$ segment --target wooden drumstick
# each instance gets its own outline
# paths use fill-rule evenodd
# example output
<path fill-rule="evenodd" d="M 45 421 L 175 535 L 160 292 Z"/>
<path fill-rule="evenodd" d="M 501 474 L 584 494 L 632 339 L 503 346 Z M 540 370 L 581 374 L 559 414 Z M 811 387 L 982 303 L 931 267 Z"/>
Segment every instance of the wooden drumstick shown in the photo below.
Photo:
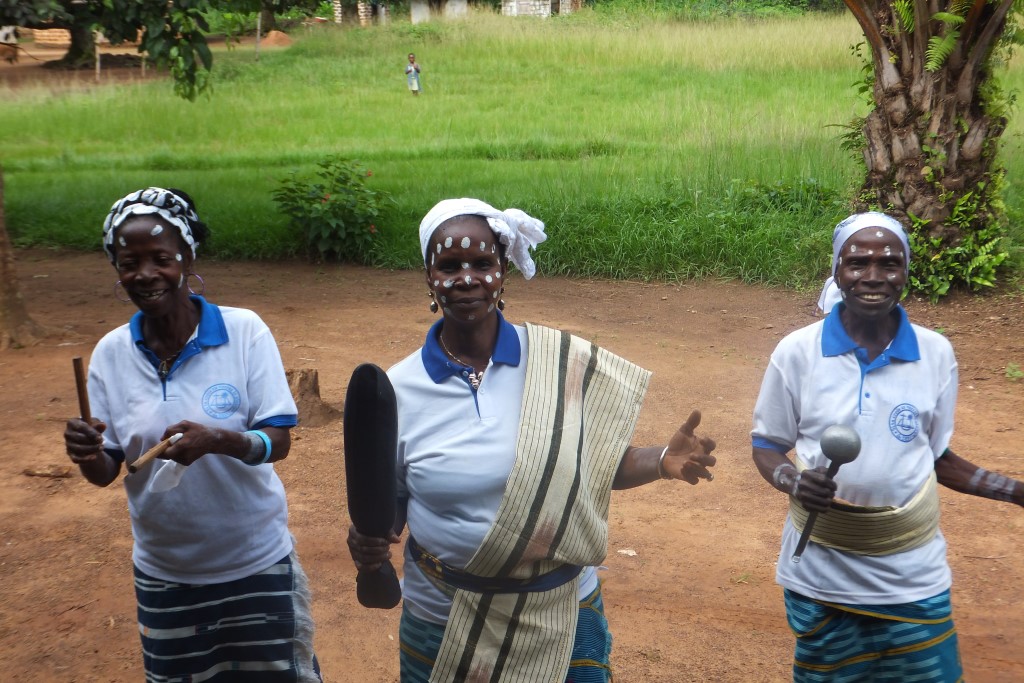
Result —
<path fill-rule="evenodd" d="M 184 435 L 181 433 L 177 433 L 161 441 L 137 459 L 127 466 L 128 472 L 133 473 L 137 472 L 140 468 L 161 455 L 173 444 L 177 442 Z"/>
<path fill-rule="evenodd" d="M 81 357 L 73 357 L 73 364 L 77 393 L 81 419 L 87 423 L 91 423 L 92 418 L 87 390 L 86 377 L 83 362 Z"/>

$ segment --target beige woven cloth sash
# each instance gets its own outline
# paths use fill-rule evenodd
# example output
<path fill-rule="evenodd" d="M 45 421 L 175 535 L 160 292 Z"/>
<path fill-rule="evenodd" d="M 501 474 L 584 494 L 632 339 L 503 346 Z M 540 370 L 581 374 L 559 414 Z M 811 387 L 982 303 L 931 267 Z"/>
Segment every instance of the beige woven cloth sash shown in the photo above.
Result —
<path fill-rule="evenodd" d="M 475 575 L 493 577 L 531 578 L 565 564 L 588 566 L 600 564 L 607 552 L 607 517 L 613 479 L 622 455 L 630 443 L 651 373 L 584 340 L 553 329 L 527 324 L 528 362 L 515 462 L 493 526 L 465 570 Z M 477 593 L 457 589 L 438 656 L 429 681 L 433 682 L 563 683 L 568 669 L 578 614 L 579 577 L 552 590 L 529 593 Z"/>
<path fill-rule="evenodd" d="M 827 514 L 817 516 L 810 539 L 820 545 L 855 554 L 874 556 L 890 555 L 923 546 L 934 538 L 938 530 L 940 514 L 936 475 L 934 470 L 907 504 L 900 506 L 862 507 L 836 500 Z M 794 498 L 790 497 L 790 517 L 797 531 L 802 533 L 809 513 Z M 803 469 L 802 464 L 797 459 L 797 469 Z"/>

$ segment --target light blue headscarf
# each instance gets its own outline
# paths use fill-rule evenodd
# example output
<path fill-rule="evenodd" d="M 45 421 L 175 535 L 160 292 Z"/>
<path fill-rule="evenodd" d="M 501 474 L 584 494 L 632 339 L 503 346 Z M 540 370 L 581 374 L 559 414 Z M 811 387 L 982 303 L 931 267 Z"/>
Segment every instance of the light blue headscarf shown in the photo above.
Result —
<path fill-rule="evenodd" d="M 835 282 L 835 275 L 839 261 L 839 255 L 846 242 L 857 232 L 866 228 L 878 228 L 886 230 L 896 235 L 900 240 L 903 247 L 906 266 L 908 274 L 911 253 L 908 237 L 901 223 L 892 217 L 880 212 L 866 212 L 852 215 L 842 221 L 835 227 L 832 240 L 833 253 L 831 271 L 831 276 L 826 280 L 818 301 L 818 308 L 827 315 L 835 304 L 842 300 L 841 292 Z"/>

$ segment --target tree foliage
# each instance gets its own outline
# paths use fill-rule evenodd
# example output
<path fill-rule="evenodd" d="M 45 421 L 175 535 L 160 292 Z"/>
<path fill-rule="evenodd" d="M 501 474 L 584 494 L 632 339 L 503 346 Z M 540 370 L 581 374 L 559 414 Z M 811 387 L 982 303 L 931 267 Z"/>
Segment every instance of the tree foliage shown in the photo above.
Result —
<path fill-rule="evenodd" d="M 209 0 L 73 0 L 0 0 L 0 25 L 14 25 L 31 28 L 64 28 L 72 33 L 72 45 L 64 60 L 70 62 L 86 62 L 92 59 L 92 32 L 99 29 L 112 44 L 119 44 L 127 40 L 138 40 L 140 52 L 157 65 L 167 67 L 173 77 L 175 92 L 191 101 L 208 87 L 212 56 L 203 33 L 208 27 L 202 13 L 210 8 Z"/>

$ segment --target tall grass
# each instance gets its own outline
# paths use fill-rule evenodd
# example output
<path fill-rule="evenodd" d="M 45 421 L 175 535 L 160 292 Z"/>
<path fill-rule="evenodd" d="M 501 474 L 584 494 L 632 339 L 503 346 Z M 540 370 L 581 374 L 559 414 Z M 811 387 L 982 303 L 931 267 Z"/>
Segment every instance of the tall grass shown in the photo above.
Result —
<path fill-rule="evenodd" d="M 839 125 L 864 112 L 852 89 L 859 65 L 848 49 L 860 39 L 854 20 L 843 15 L 752 21 L 676 23 L 584 13 L 541 21 L 474 14 L 469 21 L 337 30 L 298 34 L 289 50 L 262 50 L 257 62 L 250 47 L 216 53 L 214 94 L 191 105 L 174 98 L 166 81 L 56 93 L 40 88 L 0 89 L 0 153 L 7 175 L 7 220 L 16 243 L 95 247 L 101 220 L 113 199 L 141 185 L 172 185 L 189 190 L 214 232 L 209 251 L 223 258 L 296 257 L 303 241 L 289 232 L 269 193 L 289 170 L 310 168 L 324 155 L 341 153 L 373 169 L 372 182 L 395 198 L 380 228 L 376 263 L 393 268 L 417 265 L 416 223 L 437 199 L 476 195 L 496 205 L 521 207 L 546 221 L 551 239 L 537 252 L 544 272 L 633 278 L 719 276 L 797 286 L 815 281 L 827 267 L 830 228 L 848 211 L 844 201 L 857 189 L 859 168 L 838 146 Z M 423 66 L 423 94 L 415 99 L 406 91 L 402 65 L 411 50 Z"/>

